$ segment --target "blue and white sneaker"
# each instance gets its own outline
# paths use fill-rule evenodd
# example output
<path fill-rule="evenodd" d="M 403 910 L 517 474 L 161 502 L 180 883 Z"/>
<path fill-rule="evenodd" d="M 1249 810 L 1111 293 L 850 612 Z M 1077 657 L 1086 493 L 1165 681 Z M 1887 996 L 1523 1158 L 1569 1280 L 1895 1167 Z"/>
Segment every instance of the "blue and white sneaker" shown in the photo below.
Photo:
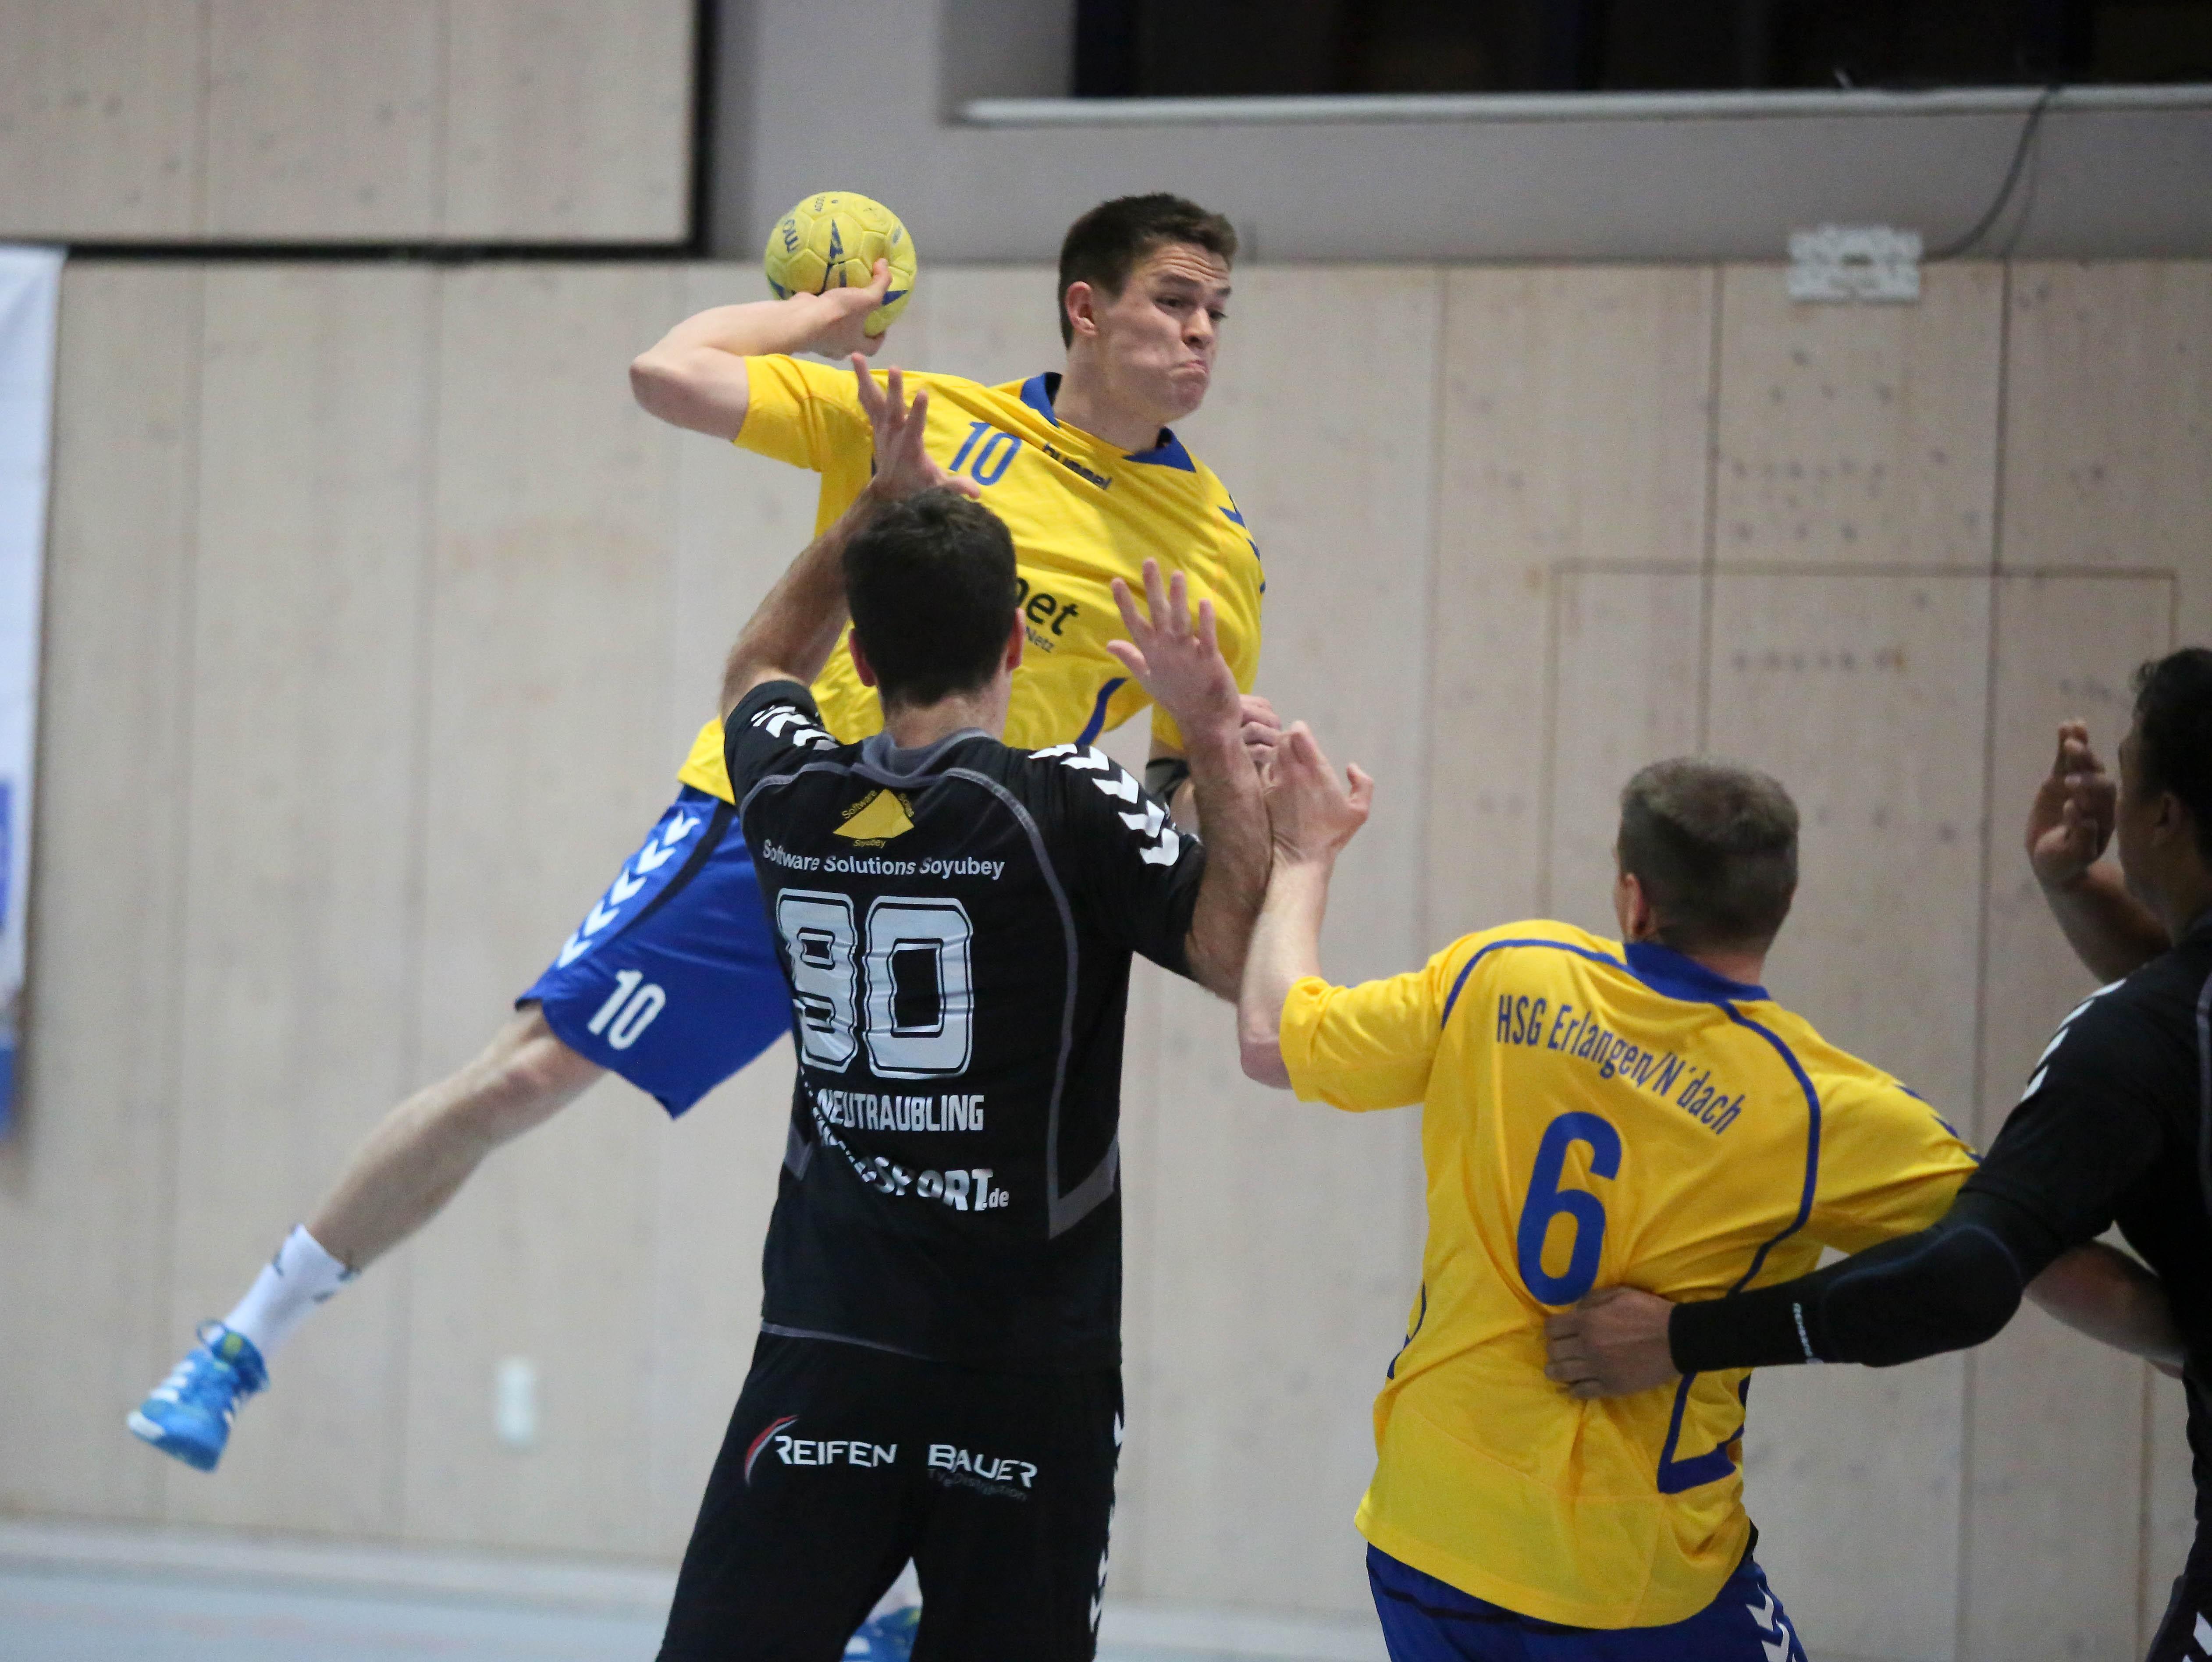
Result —
<path fill-rule="evenodd" d="M 921 1616 L 920 1605 L 908 1605 L 869 1620 L 849 1639 L 843 1653 L 846 1662 L 909 1662 Z"/>
<path fill-rule="evenodd" d="M 224 1451 L 231 1423 L 242 1398 L 267 1388 L 268 1374 L 258 1349 L 246 1337 L 216 1321 L 199 1326 L 198 1343 L 126 1420 L 131 1431 L 150 1445 L 201 1471 L 213 1471 Z"/>

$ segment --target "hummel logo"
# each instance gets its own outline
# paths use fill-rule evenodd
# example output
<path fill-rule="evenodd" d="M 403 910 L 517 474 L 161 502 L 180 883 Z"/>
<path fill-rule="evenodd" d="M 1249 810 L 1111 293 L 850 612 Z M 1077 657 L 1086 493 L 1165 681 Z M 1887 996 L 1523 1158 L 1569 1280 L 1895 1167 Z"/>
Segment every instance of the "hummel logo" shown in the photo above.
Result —
<path fill-rule="evenodd" d="M 787 740 L 793 745 L 821 749 L 836 748 L 836 741 L 797 707 L 787 705 L 772 707 L 756 713 L 751 725 L 765 729 L 771 737 Z"/>
<path fill-rule="evenodd" d="M 1792 1645 L 1791 1635 L 1787 1624 L 1782 1618 L 1769 1589 L 1761 1588 L 1761 1606 L 1746 1606 L 1747 1610 L 1763 1635 L 1773 1635 L 1772 1638 L 1762 1638 L 1761 1646 L 1768 1662 L 1788 1662 Z"/>
<path fill-rule="evenodd" d="M 674 857 L 679 845 L 704 822 L 699 817 L 680 809 L 621 871 L 607 893 L 565 943 L 556 959 L 556 967 L 566 967 L 589 949 L 597 936 L 617 919 L 622 907 L 645 888 L 645 875 L 659 869 Z"/>

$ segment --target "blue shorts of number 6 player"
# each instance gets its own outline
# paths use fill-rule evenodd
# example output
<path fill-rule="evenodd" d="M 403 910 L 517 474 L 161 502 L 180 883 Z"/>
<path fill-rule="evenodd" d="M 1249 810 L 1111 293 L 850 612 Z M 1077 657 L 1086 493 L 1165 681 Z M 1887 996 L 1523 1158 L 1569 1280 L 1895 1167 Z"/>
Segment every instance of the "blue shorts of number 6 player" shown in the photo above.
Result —
<path fill-rule="evenodd" d="M 686 786 L 549 967 L 517 1003 L 540 1004 L 549 1028 L 566 1046 L 654 1096 L 672 1117 L 679 1115 L 789 1030 L 790 1003 L 754 870 L 731 804 Z"/>
<path fill-rule="evenodd" d="M 1710 1605 L 1686 1620 L 1656 1627 L 1592 1630 L 1545 1623 L 1504 1610 L 1410 1567 L 1370 1546 L 1367 1554 L 1370 1585 L 1392 1662 L 1808 1662 L 1794 1628 L 1748 1552 Z"/>

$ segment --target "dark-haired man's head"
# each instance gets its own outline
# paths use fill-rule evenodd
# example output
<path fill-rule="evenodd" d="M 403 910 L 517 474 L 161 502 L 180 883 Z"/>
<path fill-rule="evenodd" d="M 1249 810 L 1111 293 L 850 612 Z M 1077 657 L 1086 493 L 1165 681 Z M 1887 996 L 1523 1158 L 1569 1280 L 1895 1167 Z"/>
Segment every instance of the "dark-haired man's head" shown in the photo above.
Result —
<path fill-rule="evenodd" d="M 1084 354 L 1086 370 L 1106 380 L 1117 403 L 1144 407 L 1164 424 L 1196 410 L 1207 389 L 1237 240 L 1229 221 L 1181 197 L 1164 193 L 1115 198 L 1091 209 L 1071 227 L 1063 242 L 1059 270 L 1060 327 L 1072 359 Z"/>
<path fill-rule="evenodd" d="M 855 662 L 864 682 L 878 688 L 886 711 L 933 705 L 955 694 L 981 692 L 1019 662 L 1020 639 L 1016 624 L 1017 583 L 1014 549 L 1005 524 L 982 504 L 951 490 L 921 492 L 883 511 L 848 543 L 842 556 Z"/>
<path fill-rule="evenodd" d="M 1765 774 L 1729 763 L 1698 758 L 1679 758 L 1650 764 L 1633 775 L 1621 793 L 1616 906 L 1625 937 L 1650 939 L 1694 957 L 1762 957 L 1788 915 L 1796 886 L 1798 813 L 1784 786 Z"/>
<path fill-rule="evenodd" d="M 2121 782 L 2114 831 L 2128 887 L 2173 930 L 2188 925 L 2212 901 L 2212 650 L 2190 646 L 2142 665 L 2136 675 L 2133 725 L 2118 749 Z"/>

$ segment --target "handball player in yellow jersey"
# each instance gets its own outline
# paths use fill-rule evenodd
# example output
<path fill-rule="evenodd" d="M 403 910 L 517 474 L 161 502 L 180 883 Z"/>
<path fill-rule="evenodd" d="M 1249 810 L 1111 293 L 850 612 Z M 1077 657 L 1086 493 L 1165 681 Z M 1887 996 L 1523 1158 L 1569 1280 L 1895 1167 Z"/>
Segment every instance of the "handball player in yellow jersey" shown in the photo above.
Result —
<path fill-rule="evenodd" d="M 1428 1226 L 1420 1287 L 1375 1409 L 1378 1468 L 1358 1513 L 1378 1612 L 1396 1662 L 1783 1662 L 1805 1653 L 1753 1558 L 1740 1464 L 1748 1371 L 1692 1375 L 1664 1389 L 1603 1402 L 1580 1402 L 1546 1378 L 1545 1320 L 1596 1286 L 1629 1282 L 1679 1298 L 1714 1298 L 1802 1273 L 1828 1245 L 1850 1251 L 1933 1222 L 1973 1168 L 1973 1155 L 1931 1107 L 1888 1075 L 1832 1046 L 1757 984 L 1795 890 L 1797 813 L 1779 784 L 1750 771 L 1698 759 L 1659 762 L 1636 774 L 1623 792 L 1614 906 L 1622 942 L 1541 919 L 1468 935 L 1407 974 L 1346 989 L 1320 975 L 1319 932 L 1334 854 L 1365 816 L 1366 781 L 1346 793 L 1301 725 L 1277 745 L 1269 792 L 1277 856 L 1239 1001 L 1244 1068 L 1253 1077 L 1352 1111 L 1422 1103 Z"/>
<path fill-rule="evenodd" d="M 266 1386 L 268 1358 L 314 1306 L 436 1214 L 491 1149 L 543 1122 L 611 1070 L 679 1113 L 788 1030 L 787 991 L 734 813 L 718 721 L 703 729 L 675 801 L 481 1055 L 392 1109 L 355 1155 L 307 1224 L 294 1228 L 238 1307 L 192 1350 L 131 1422 L 146 1441 L 204 1471 L 219 1459 L 239 1401 Z M 1257 664 L 1262 581 L 1257 552 L 1233 499 L 1169 427 L 1197 409 L 1210 385 L 1237 240 L 1227 221 L 1178 197 L 1150 195 L 1101 203 L 1071 227 L 1060 262 L 1063 367 L 1003 388 L 926 373 L 908 379 L 927 395 L 927 452 L 1008 524 L 1017 549 L 1025 646 L 1005 738 L 1025 749 L 1091 743 L 1148 701 L 1104 643 L 1121 631 L 1112 580 L 1138 583 L 1147 556 L 1212 603 L 1223 654 L 1248 695 Z M 631 366 L 635 394 L 653 415 L 821 472 L 820 528 L 836 520 L 868 481 L 873 441 L 852 372 L 787 356 L 877 352 L 862 320 L 883 300 L 887 270 L 872 287 L 714 309 L 678 325 Z M 878 705 L 841 649 L 814 693 L 836 737 L 854 742 L 878 725 Z M 1188 823 L 1191 799 L 1173 722 L 1156 716 L 1150 781 Z M 1263 760 L 1274 735 L 1265 701 L 1246 700 L 1246 740 Z M 897 834 L 897 826 L 854 826 L 855 846 Z"/>

